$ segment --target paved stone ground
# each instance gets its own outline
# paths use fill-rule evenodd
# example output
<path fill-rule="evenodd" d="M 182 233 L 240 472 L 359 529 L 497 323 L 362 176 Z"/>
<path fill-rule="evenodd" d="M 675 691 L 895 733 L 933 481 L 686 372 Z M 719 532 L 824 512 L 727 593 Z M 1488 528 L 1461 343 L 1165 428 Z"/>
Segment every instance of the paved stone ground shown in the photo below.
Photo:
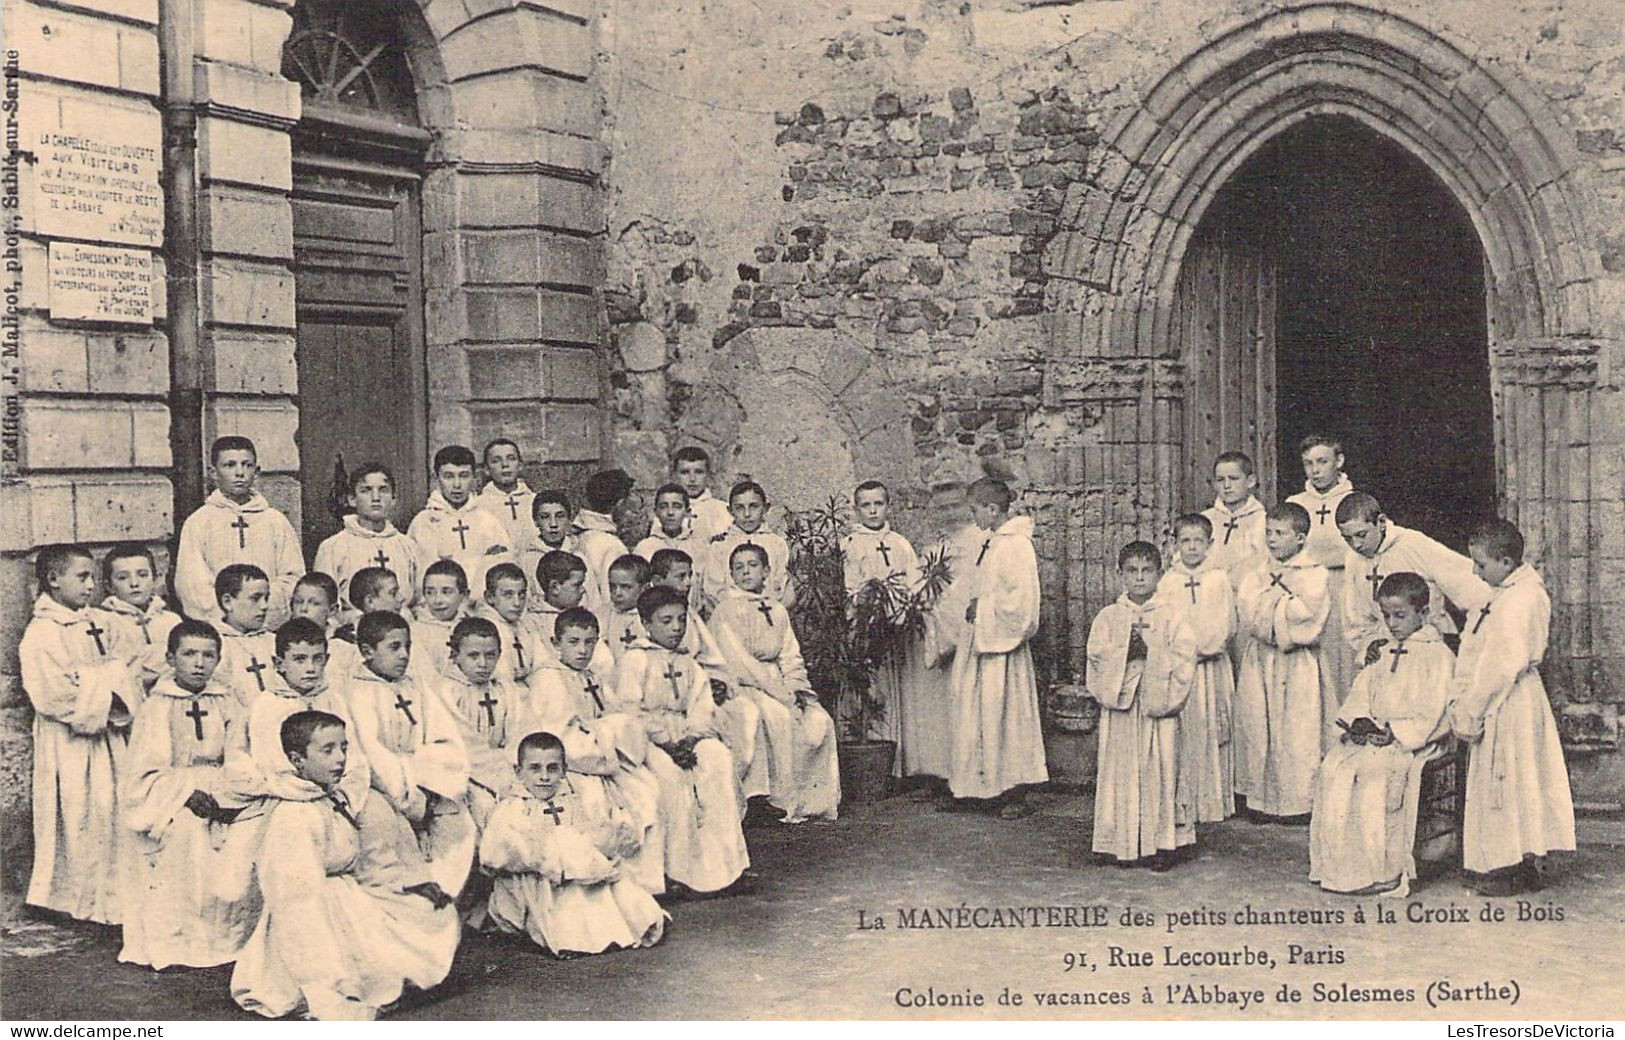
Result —
<path fill-rule="evenodd" d="M 1397 923 L 1165 929 L 1169 912 L 1240 909 L 1374 911 L 1376 902 L 1326 895 L 1306 882 L 1306 829 L 1228 822 L 1205 831 L 1197 858 L 1166 875 L 1094 865 L 1088 854 L 1090 804 L 1084 797 L 1044 794 L 1037 815 L 1019 822 L 935 811 L 935 802 L 915 795 L 851 809 L 838 823 L 751 829 L 748 833 L 759 881 L 749 894 L 673 904 L 669 937 L 659 948 L 559 963 L 531 949 L 481 936 L 467 938 L 449 984 L 397 1011 L 400 1018 L 475 1018 L 1128 1017 L 1447 1017 L 1458 1020 L 1625 1015 L 1625 957 L 1619 937 L 1625 914 L 1625 866 L 1619 826 L 1586 826 L 1582 851 L 1563 864 L 1556 887 L 1527 900 L 1532 907 L 1561 909 L 1562 920 L 1519 924 L 1515 899 L 1494 901 L 1510 918 L 1500 925 L 1477 920 L 1486 903 L 1449 878 L 1382 906 L 1397 914 Z M 226 990 L 230 969 L 155 974 L 116 962 L 117 935 L 110 930 L 51 922 L 15 908 L 15 897 L 0 935 L 0 997 L 7 1018 L 239 1018 Z M 900 908 L 1103 906 L 1110 923 L 1104 928 L 899 929 Z M 1163 967 L 1164 947 L 1179 951 L 1264 951 L 1276 967 Z M 1428 1006 L 1429 985 L 1447 980 L 1456 987 L 1517 983 L 1518 1001 Z M 1415 989 L 1413 1003 L 1312 1002 L 1316 984 Z M 903 986 L 917 993 L 983 993 L 985 1008 L 905 1009 L 896 1000 Z M 1229 991 L 1264 990 L 1262 1005 L 1178 1004 L 1184 983 Z M 1040 1008 L 1035 993 L 1128 993 L 1132 1005 Z M 1288 965 L 1292 945 L 1341 954 L 1341 965 Z M 1151 953 L 1153 967 L 1111 967 L 1107 961 L 1110 946 Z M 1467 923 L 1408 923 L 1406 914 L 1454 908 L 1466 910 Z M 1120 917 L 1128 907 L 1151 915 L 1151 927 L 1123 927 Z M 1285 984 L 1303 990 L 1303 1004 L 1278 1004 L 1273 995 Z M 859 930 L 859 911 L 886 919 L 884 930 Z M 1021 1007 L 997 1005 L 1005 986 L 1026 996 Z M 1069 952 L 1099 969 L 1064 970 Z"/>

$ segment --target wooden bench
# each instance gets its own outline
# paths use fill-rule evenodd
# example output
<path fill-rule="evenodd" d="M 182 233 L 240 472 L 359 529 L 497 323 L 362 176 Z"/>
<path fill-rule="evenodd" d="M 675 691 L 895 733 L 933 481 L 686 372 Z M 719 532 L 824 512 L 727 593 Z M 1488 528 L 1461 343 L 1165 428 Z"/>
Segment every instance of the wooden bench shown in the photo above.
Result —
<path fill-rule="evenodd" d="M 1416 881 L 1420 883 L 1459 873 L 1462 866 L 1462 840 L 1468 753 L 1465 745 L 1452 738 L 1443 753 L 1426 763 L 1422 773 L 1413 854 L 1416 865 Z"/>

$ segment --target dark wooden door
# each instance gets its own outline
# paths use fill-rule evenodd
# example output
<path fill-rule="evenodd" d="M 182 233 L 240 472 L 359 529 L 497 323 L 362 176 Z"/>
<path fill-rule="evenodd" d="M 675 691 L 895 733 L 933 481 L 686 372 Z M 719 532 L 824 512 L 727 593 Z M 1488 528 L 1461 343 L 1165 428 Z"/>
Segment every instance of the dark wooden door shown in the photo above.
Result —
<path fill-rule="evenodd" d="M 307 553 L 340 526 L 333 499 L 335 466 L 382 460 L 395 472 L 398 493 L 397 522 L 401 527 L 423 502 L 426 491 L 425 351 L 422 324 L 421 244 L 418 180 L 406 171 L 377 170 L 305 156 L 296 158 L 292 200 L 297 304 L 297 359 L 300 401 L 299 441 L 303 488 L 303 535 Z"/>

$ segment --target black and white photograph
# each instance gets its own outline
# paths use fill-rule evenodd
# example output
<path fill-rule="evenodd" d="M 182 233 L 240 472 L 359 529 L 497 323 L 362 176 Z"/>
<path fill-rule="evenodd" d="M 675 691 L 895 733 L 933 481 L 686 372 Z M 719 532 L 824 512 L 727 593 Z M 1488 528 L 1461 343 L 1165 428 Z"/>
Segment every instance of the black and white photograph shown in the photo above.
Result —
<path fill-rule="evenodd" d="M 1188 1036 L 1199 1022 L 1384 1021 L 1474 1038 L 1491 1022 L 1545 1023 L 1541 1036 L 1611 1037 L 1625 1006 L 1625 6 L 1618 0 L 2 0 L 4 295 L 0 339 L 0 1018 L 60 1027 L 261 1021 L 1137 1021 Z"/>

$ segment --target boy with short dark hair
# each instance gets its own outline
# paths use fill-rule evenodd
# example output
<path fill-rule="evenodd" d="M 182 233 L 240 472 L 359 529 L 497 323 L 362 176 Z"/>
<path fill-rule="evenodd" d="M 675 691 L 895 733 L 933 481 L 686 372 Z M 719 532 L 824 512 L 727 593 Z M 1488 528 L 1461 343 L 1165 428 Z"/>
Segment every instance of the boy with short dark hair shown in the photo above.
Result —
<path fill-rule="evenodd" d="M 449 445 L 437 450 L 433 463 L 434 490 L 430 494 L 423 510 L 413 517 L 407 535 L 419 546 L 420 564 L 423 569 L 442 559 L 453 560 L 461 566 L 472 587 L 483 587 L 486 568 L 513 557 L 507 528 L 474 498 L 476 458 L 470 448 L 460 445 Z"/>
<path fill-rule="evenodd" d="M 557 620 L 564 611 L 579 607 L 585 610 L 585 591 L 587 580 L 587 566 L 580 557 L 570 553 L 549 552 L 538 561 L 535 574 L 537 585 L 543 590 L 541 603 L 535 605 L 528 622 L 545 647 L 551 647 Z M 603 678 L 613 676 L 616 659 L 599 635 L 591 665 Z"/>
<path fill-rule="evenodd" d="M 266 574 L 270 590 L 268 617 L 273 626 L 286 619 L 289 595 L 295 582 L 306 570 L 298 536 L 285 515 L 271 506 L 254 487 L 259 470 L 255 444 L 246 437 L 228 435 L 217 438 L 210 448 L 210 472 L 216 485 L 204 504 L 187 518 L 181 529 L 174 565 L 175 586 L 185 615 L 213 621 L 221 617 L 213 586 L 217 574 L 229 564 L 252 564 Z"/>
<path fill-rule="evenodd" d="M 645 557 L 628 553 L 614 560 L 609 567 L 607 589 L 609 600 L 607 613 L 600 617 L 602 638 L 615 660 L 642 635 L 637 609 L 638 597 L 649 582 L 650 566 Z"/>
<path fill-rule="evenodd" d="M 627 554 L 626 546 L 619 536 L 616 514 L 634 487 L 634 481 L 623 469 L 613 469 L 592 474 L 585 485 L 585 504 L 576 514 L 573 524 L 577 539 L 577 552 L 587 567 L 584 605 L 602 618 L 607 617 L 609 608 L 608 583 L 608 569 L 613 561 Z"/>
<path fill-rule="evenodd" d="M 150 687 L 164 670 L 168 633 L 181 619 L 180 615 L 169 609 L 158 589 L 160 584 L 155 557 L 149 545 L 141 542 L 124 542 L 113 546 L 103 559 L 103 576 L 109 593 L 100 605 L 109 615 L 113 644 L 120 655 L 133 655 L 141 669 L 143 685 Z"/>
<path fill-rule="evenodd" d="M 1213 482 L 1216 492 L 1215 504 L 1202 512 L 1213 527 L 1214 544 L 1210 556 L 1213 566 L 1223 569 L 1230 575 L 1233 585 L 1238 587 L 1244 572 L 1258 565 L 1268 557 L 1264 536 L 1266 511 L 1255 495 L 1258 484 L 1255 465 L 1251 457 L 1241 451 L 1226 451 L 1216 457 L 1213 467 Z"/>
<path fill-rule="evenodd" d="M 484 600 L 473 609 L 472 616 L 489 620 L 499 633 L 501 643 L 497 674 L 505 680 L 523 687 L 540 659 L 546 652 L 538 629 L 533 620 L 535 616 L 526 612 L 529 584 L 518 565 L 505 562 L 492 567 L 487 573 Z"/>
<path fill-rule="evenodd" d="M 395 481 L 389 469 L 380 463 L 367 463 L 350 472 L 347 502 L 350 510 L 343 519 L 343 529 L 322 542 L 316 552 L 313 570 L 331 575 L 337 584 L 341 600 L 355 600 L 350 594 L 350 581 L 363 568 L 384 568 L 395 577 L 400 591 L 409 603 L 417 590 L 419 567 L 419 546 L 409 536 L 396 529 L 392 522 L 396 499 Z M 341 620 L 351 621 L 365 610 L 343 609 Z"/>
<path fill-rule="evenodd" d="M 533 550 L 537 532 L 531 518 L 535 494 L 522 478 L 523 459 L 517 442 L 507 437 L 498 437 L 487 443 L 482 454 L 483 468 L 488 481 L 476 497 L 478 504 L 497 518 L 508 532 L 508 543 L 513 559 L 519 563 Z"/>
<path fill-rule="evenodd" d="M 470 601 L 468 579 L 461 566 L 450 560 L 440 560 L 425 570 L 417 605 L 408 620 L 416 652 L 411 657 L 410 670 L 420 681 L 431 682 L 448 675 L 451 667 L 449 646 L 450 636 L 457 622 L 471 614 L 473 606 Z"/>
<path fill-rule="evenodd" d="M 691 518 L 691 534 L 700 545 L 706 545 L 712 537 L 728 528 L 734 522 L 728 505 L 714 496 L 710 486 L 712 477 L 710 456 L 705 450 L 696 446 L 684 446 L 673 453 L 671 471 L 672 479 L 685 493 Z"/>
<path fill-rule="evenodd" d="M 222 569 L 215 579 L 219 618 L 214 625 L 222 640 L 218 671 L 218 681 L 232 691 L 245 708 L 278 682 L 274 666 L 274 635 L 266 626 L 270 602 L 270 584 L 264 572 L 251 564 L 231 564 Z"/>
<path fill-rule="evenodd" d="M 445 689 L 447 703 L 456 709 L 461 735 L 470 765 L 469 790 L 465 800 L 477 828 L 482 829 L 508 781 L 508 753 L 504 750 L 512 741 L 517 717 L 523 708 L 524 692 L 510 679 L 497 673 L 503 646 L 496 624 L 484 617 L 470 617 L 457 622 L 450 637 L 452 668 Z"/>
<path fill-rule="evenodd" d="M 301 578 L 294 588 L 290 601 L 290 620 L 303 619 L 315 624 L 325 635 L 324 648 L 326 656 L 326 681 L 336 687 L 343 685 L 345 678 L 358 659 L 354 643 L 354 625 L 339 623 L 338 584 L 330 575 L 313 570 Z"/>
<path fill-rule="evenodd" d="M 534 533 L 519 562 L 527 575 L 533 578 L 541 557 L 551 552 L 577 553 L 578 545 L 572 526 L 574 512 L 568 492 L 558 488 L 549 488 L 536 493 L 532 499 L 531 512 Z M 542 590 L 533 580 L 529 598 L 529 609 L 537 610 L 543 599 Z"/>
<path fill-rule="evenodd" d="M 659 487 L 654 494 L 653 503 L 654 518 L 648 535 L 639 542 L 633 552 L 649 561 L 661 549 L 673 549 L 683 551 L 693 557 L 704 543 L 695 534 L 694 527 L 695 519 L 690 510 L 688 495 L 680 484 L 669 483 Z"/>
<path fill-rule="evenodd" d="M 729 527 L 711 537 L 701 575 L 702 589 L 706 603 L 714 608 L 732 582 L 731 562 L 733 550 L 743 544 L 758 545 L 767 553 L 769 581 L 765 592 L 791 610 L 796 602 L 795 584 L 789 569 L 791 560 L 787 542 L 782 536 L 763 527 L 770 502 L 761 484 L 747 480 L 737 484 L 730 490 L 729 505 L 732 521 Z"/>
<path fill-rule="evenodd" d="M 1303 490 L 1289 497 L 1288 501 L 1302 506 L 1311 515 L 1312 527 L 1305 548 L 1313 561 L 1327 569 L 1330 605 L 1327 624 L 1317 648 L 1323 687 L 1323 714 L 1328 724 L 1323 728 L 1323 754 L 1340 745 L 1333 719 L 1360 669 L 1344 635 L 1346 581 L 1344 572 L 1349 551 L 1336 522 L 1337 508 L 1355 489 L 1344 472 L 1345 460 L 1343 445 L 1334 438 L 1315 432 L 1300 441 L 1299 452 L 1306 478 Z"/>

